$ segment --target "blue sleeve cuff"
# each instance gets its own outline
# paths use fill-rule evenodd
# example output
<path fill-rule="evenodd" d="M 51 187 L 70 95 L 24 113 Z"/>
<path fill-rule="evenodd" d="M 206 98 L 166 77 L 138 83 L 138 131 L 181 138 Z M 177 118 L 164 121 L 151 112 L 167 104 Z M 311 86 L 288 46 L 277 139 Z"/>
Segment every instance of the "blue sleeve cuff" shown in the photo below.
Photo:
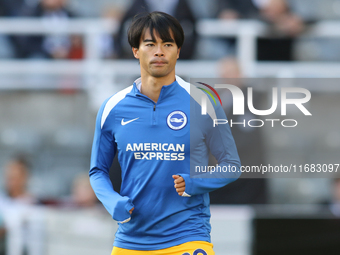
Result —
<path fill-rule="evenodd" d="M 125 196 L 123 198 L 118 201 L 114 209 L 113 213 L 112 218 L 118 222 L 127 222 L 127 221 L 131 216 L 130 212 L 129 212 L 134 206 L 130 198 L 129 198 Z"/>

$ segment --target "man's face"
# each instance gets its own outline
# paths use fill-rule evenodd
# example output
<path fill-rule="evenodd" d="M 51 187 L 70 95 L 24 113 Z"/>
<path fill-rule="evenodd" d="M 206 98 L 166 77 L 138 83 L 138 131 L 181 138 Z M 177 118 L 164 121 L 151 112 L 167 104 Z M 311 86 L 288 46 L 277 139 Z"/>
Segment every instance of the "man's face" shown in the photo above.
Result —
<path fill-rule="evenodd" d="M 14 196 L 19 195 L 26 190 L 27 178 L 27 172 L 24 166 L 19 163 L 15 162 L 10 162 L 12 163 L 9 163 L 6 169 L 5 175 L 6 181 L 6 188 L 9 194 Z"/>
<path fill-rule="evenodd" d="M 180 50 L 177 46 L 172 36 L 172 41 L 164 41 L 160 38 L 156 32 L 154 32 L 155 41 L 153 40 L 149 29 L 146 29 L 144 36 L 142 36 L 139 47 L 139 49 L 135 48 L 132 48 L 135 58 L 139 59 L 142 70 L 151 76 L 157 78 L 164 77 L 175 71 L 176 62 L 179 57 Z"/>

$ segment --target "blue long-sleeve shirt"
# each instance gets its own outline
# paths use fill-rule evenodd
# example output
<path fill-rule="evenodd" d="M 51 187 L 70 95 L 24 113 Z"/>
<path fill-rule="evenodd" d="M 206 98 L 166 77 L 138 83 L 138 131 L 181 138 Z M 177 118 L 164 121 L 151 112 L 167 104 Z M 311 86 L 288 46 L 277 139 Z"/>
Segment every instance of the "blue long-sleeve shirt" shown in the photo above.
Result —
<path fill-rule="evenodd" d="M 206 94 L 176 76 L 176 81 L 169 85 L 162 87 L 159 98 L 156 103 L 140 92 L 141 83 L 139 78 L 133 85 L 119 92 L 105 101 L 98 113 L 92 150 L 90 177 L 91 184 L 98 198 L 119 225 L 115 240 L 113 245 L 121 248 L 139 250 L 149 250 L 162 249 L 192 241 L 210 241 L 210 228 L 209 192 L 225 185 L 237 179 L 240 175 L 240 171 L 220 174 L 215 176 L 220 178 L 204 178 L 207 173 L 197 177 L 194 172 L 195 166 L 206 166 L 208 162 L 209 149 L 216 158 L 220 166 L 233 166 L 239 170 L 240 162 L 229 125 L 219 125 L 213 128 L 213 118 L 226 119 L 224 112 L 219 104 L 215 105 L 208 100 L 207 114 L 202 116 L 200 101 Z M 114 157 L 117 153 L 121 169 L 122 182 L 120 194 L 114 191 L 109 176 L 109 171 Z M 174 174 L 181 175 L 185 181 L 185 194 L 181 198 L 176 191 L 173 178 Z M 135 208 L 131 215 L 128 210 Z M 201 178 L 190 178 L 190 170 L 193 177 Z"/>

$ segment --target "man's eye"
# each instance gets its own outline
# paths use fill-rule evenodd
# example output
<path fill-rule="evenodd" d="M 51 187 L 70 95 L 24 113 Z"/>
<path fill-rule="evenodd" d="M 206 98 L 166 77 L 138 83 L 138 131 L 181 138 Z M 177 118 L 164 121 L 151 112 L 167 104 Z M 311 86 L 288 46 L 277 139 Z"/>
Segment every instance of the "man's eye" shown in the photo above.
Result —
<path fill-rule="evenodd" d="M 153 44 L 147 44 L 146 46 L 151 47 L 149 46 L 153 46 Z"/>
<path fill-rule="evenodd" d="M 164 46 L 169 47 L 173 46 L 171 45 L 173 44 L 167 44 Z"/>

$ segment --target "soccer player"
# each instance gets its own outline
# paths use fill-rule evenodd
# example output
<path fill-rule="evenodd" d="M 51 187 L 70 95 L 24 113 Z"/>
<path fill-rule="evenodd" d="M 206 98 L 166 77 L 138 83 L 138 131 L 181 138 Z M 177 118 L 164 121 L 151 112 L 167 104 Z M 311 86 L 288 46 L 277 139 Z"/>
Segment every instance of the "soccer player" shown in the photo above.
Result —
<path fill-rule="evenodd" d="M 103 104 L 98 113 L 92 150 L 90 177 L 91 184 L 98 198 L 119 225 L 115 238 L 112 255 L 121 254 L 151 254 L 210 255 L 214 254 L 210 240 L 210 228 L 209 192 L 225 185 L 239 178 L 239 171 L 231 172 L 223 178 L 190 178 L 190 169 L 194 166 L 207 166 L 209 149 L 217 159 L 219 166 L 232 167 L 239 170 L 240 163 L 235 144 L 228 125 L 219 125 L 213 128 L 213 118 L 226 119 L 224 112 L 220 104 L 213 104 L 205 93 L 175 75 L 175 67 L 184 39 L 184 34 L 181 26 L 177 20 L 168 14 L 160 12 L 153 12 L 134 18 L 128 32 L 128 39 L 135 57 L 140 62 L 141 76 L 130 86 L 107 99 Z M 114 191 L 109 176 L 109 169 L 117 152 L 122 171 L 122 181 L 120 193 Z M 201 97 L 206 97 L 208 115 L 201 115 Z M 192 116 L 197 113 L 198 117 Z"/>

